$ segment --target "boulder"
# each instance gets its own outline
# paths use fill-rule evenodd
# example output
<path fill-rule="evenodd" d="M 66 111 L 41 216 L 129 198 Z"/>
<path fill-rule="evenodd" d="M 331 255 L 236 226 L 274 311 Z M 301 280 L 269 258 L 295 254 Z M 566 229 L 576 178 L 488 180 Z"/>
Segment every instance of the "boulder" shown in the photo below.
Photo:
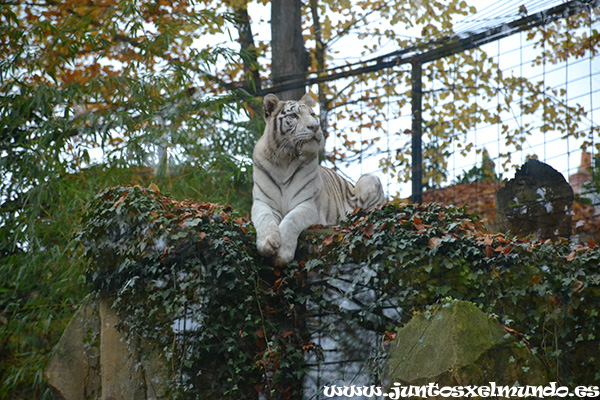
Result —
<path fill-rule="evenodd" d="M 68 400 L 86 400 L 93 399 L 116 400 L 140 400 L 169 398 L 166 385 L 169 368 L 164 359 L 153 350 L 150 345 L 140 338 L 134 338 L 115 328 L 120 321 L 115 310 L 111 306 L 112 300 L 103 298 L 99 299 L 94 295 L 89 295 L 84 300 L 55 347 L 51 360 L 45 370 L 46 380 L 58 398 Z"/>
<path fill-rule="evenodd" d="M 45 370 L 46 380 L 58 398 L 69 399 L 101 399 L 100 386 L 100 319 L 96 300 L 94 296 L 88 295 L 82 302 L 79 309 L 72 318 L 55 348 L 52 356 Z"/>
<path fill-rule="evenodd" d="M 507 182 L 504 188 L 499 189 L 496 196 L 496 215 L 498 228 L 504 232 L 520 236 L 535 235 L 545 239 L 553 239 L 559 237 L 569 237 L 571 233 L 572 208 L 574 196 L 572 188 L 561 174 L 549 165 L 534 159 L 530 159 L 516 171 L 515 177 Z"/>
<path fill-rule="evenodd" d="M 498 385 L 512 386 L 517 382 L 522 385 L 543 385 L 549 382 L 548 374 L 542 363 L 522 342 L 518 343 L 497 321 L 493 320 L 471 303 L 462 301 L 454 301 L 446 305 L 439 306 L 429 313 L 417 315 L 399 330 L 396 338 L 391 345 L 388 377 L 391 384 L 398 383 L 405 385 L 427 385 L 434 382 L 440 386 L 488 385 L 491 381 Z"/>
<path fill-rule="evenodd" d="M 142 400 L 146 399 L 143 383 L 142 368 L 136 367 L 137 362 L 139 355 L 136 347 L 128 344 L 124 335 L 116 327 L 119 321 L 115 311 L 106 300 L 100 303 L 100 314 L 102 323 L 100 336 L 101 340 L 100 347 L 101 357 L 100 361 L 102 373 L 102 392 L 105 399 L 115 400 L 120 399 Z"/>

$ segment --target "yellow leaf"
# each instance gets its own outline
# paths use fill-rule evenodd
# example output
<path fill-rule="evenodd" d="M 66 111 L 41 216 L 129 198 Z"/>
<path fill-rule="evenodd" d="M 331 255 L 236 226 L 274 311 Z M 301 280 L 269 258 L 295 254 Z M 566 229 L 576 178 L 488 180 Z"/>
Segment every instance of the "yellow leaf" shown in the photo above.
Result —
<path fill-rule="evenodd" d="M 148 187 L 149 190 L 157 193 L 160 193 L 160 190 L 157 185 L 152 182 Z"/>

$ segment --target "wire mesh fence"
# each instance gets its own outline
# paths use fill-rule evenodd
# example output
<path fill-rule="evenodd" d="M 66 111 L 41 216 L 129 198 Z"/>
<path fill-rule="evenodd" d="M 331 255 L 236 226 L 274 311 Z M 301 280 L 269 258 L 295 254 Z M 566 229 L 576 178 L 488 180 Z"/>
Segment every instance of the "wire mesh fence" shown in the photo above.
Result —
<path fill-rule="evenodd" d="M 344 104 L 344 114 L 336 110 L 342 107 L 334 102 L 331 106 L 327 148 L 328 159 L 335 168 L 354 180 L 365 172 L 375 172 L 382 177 L 390 198 L 405 199 L 415 195 L 409 183 L 417 174 L 410 160 L 417 155 L 411 145 L 414 129 L 412 124 L 416 110 L 411 105 L 413 71 L 410 63 L 417 59 L 422 63 L 421 153 L 423 200 L 469 206 L 469 210 L 495 222 L 495 193 L 530 157 L 543 161 L 558 171 L 572 184 L 576 197 L 573 232 L 584 231 L 598 233 L 598 222 L 590 221 L 597 212 L 597 164 L 600 142 L 598 123 L 600 116 L 600 65 L 597 58 L 599 10 L 597 2 L 570 2 L 510 1 L 494 4 L 456 24 L 454 38 L 427 44 L 410 52 L 400 50 L 380 58 L 381 68 L 374 84 L 364 83 L 352 98 L 352 105 Z M 331 82 L 333 92 L 347 84 L 345 78 Z M 391 66 L 383 61 L 396 60 Z"/>
<path fill-rule="evenodd" d="M 573 189 L 573 207 L 563 212 L 571 214 L 571 238 L 573 243 L 599 241 L 600 237 L 600 67 L 598 55 L 599 2 L 551 2 L 534 0 L 499 2 L 456 24 L 454 43 L 471 43 L 467 46 L 456 45 L 452 52 L 440 51 L 448 42 L 426 46 L 421 54 L 417 49 L 410 55 L 413 61 L 425 54 L 438 54 L 423 59 L 420 93 L 423 105 L 421 111 L 422 201 L 463 206 L 481 216 L 490 229 L 498 229 L 496 195 L 529 159 L 539 160 L 560 173 Z M 397 63 L 379 71 L 375 85 L 363 84 L 353 96 L 354 103 L 348 116 L 337 112 L 336 102 L 331 106 L 326 159 L 339 171 L 355 181 L 363 173 L 374 172 L 381 176 L 390 198 L 400 201 L 416 197 L 409 180 L 416 175 L 410 159 L 415 156 L 411 142 L 416 111 L 410 101 L 414 93 L 414 68 L 396 52 Z M 323 351 L 308 360 L 309 372 L 306 382 L 306 398 L 323 398 L 322 385 L 370 385 L 372 377 L 378 374 L 385 352 L 381 335 L 342 318 L 349 311 L 363 308 L 381 295 L 371 278 L 375 273 L 363 265 L 344 265 L 327 279 L 322 295 L 344 312 L 317 314 L 308 322 L 315 341 Z M 397 314 L 402 306 L 390 303 L 386 313 L 363 315 L 362 323 L 381 324 L 380 318 L 400 319 Z M 370 107 L 377 108 L 377 121 L 364 110 Z M 334 89 L 344 87 L 345 80 L 330 82 Z M 364 286 L 357 296 L 356 285 Z M 352 301 L 345 295 L 353 292 Z M 365 300 L 358 306 L 354 301 Z"/>

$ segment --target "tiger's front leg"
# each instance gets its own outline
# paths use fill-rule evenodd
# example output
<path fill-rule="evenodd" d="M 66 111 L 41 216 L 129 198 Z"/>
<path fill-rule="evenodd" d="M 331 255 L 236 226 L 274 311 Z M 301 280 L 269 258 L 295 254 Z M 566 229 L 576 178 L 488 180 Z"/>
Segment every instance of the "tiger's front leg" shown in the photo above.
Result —
<path fill-rule="evenodd" d="M 252 207 L 252 221 L 255 227 L 257 236 L 256 244 L 259 254 L 266 257 L 271 257 L 276 255 L 281 245 L 281 236 L 279 226 L 280 216 L 268 205 L 260 201 L 255 201 Z"/>
<path fill-rule="evenodd" d="M 294 259 L 298 238 L 301 232 L 310 226 L 317 223 L 318 213 L 316 206 L 313 201 L 307 201 L 300 204 L 293 209 L 284 217 L 279 226 L 279 230 L 281 235 L 281 244 L 274 262 L 275 266 L 284 266 Z"/>

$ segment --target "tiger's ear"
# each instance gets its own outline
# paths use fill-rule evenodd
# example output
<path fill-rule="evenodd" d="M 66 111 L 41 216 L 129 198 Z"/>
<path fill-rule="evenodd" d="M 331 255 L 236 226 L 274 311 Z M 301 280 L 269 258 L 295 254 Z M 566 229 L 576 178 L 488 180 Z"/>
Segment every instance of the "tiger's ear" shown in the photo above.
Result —
<path fill-rule="evenodd" d="M 272 114 L 280 100 L 277 96 L 271 93 L 269 93 L 263 98 L 264 108 L 265 118 L 267 118 Z"/>
<path fill-rule="evenodd" d="M 306 93 L 300 100 L 300 102 L 302 102 L 312 108 L 314 105 L 314 100 L 310 93 Z"/>

